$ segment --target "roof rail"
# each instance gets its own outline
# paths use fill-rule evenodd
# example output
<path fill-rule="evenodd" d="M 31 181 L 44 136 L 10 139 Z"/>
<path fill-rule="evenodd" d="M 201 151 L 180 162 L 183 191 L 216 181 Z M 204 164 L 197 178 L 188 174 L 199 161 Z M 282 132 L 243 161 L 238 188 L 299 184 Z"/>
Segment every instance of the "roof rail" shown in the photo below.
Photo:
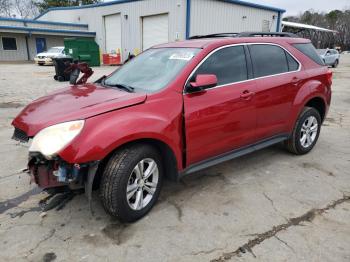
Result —
<path fill-rule="evenodd" d="M 295 37 L 293 38 L 297 37 L 297 38 L 299 37 L 295 34 L 287 32 L 240 32 L 237 37 L 266 37 L 264 36 L 273 37 Z"/>
<path fill-rule="evenodd" d="M 202 35 L 198 35 L 190 37 L 189 39 L 196 39 L 207 38 L 224 37 L 238 37 L 236 36 L 240 33 L 216 33 L 214 34 Z"/>
<path fill-rule="evenodd" d="M 242 32 L 240 33 L 220 33 L 204 35 L 199 35 L 190 37 L 189 39 L 196 39 L 207 38 L 226 37 L 291 37 L 296 38 L 300 37 L 295 34 L 287 32 Z"/>

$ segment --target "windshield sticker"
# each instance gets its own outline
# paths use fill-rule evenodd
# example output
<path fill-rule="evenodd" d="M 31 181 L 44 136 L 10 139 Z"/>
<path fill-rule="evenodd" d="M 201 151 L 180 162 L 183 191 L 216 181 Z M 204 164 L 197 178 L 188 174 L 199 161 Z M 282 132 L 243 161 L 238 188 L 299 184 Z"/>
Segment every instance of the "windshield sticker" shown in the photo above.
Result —
<path fill-rule="evenodd" d="M 179 54 L 179 53 L 172 54 L 169 58 L 169 60 L 183 60 L 187 61 L 191 60 L 194 56 L 194 54 L 189 52 L 187 53 L 183 53 Z"/>

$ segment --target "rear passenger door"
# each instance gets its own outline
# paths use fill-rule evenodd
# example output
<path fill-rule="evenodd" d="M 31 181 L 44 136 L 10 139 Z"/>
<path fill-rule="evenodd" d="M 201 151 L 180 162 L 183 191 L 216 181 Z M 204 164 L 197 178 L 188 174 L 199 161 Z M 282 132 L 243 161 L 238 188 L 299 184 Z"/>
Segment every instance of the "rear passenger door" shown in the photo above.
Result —
<path fill-rule="evenodd" d="M 292 108 L 292 104 L 305 75 L 299 70 L 300 64 L 293 56 L 280 46 L 272 44 L 251 44 L 249 47 L 252 63 L 253 73 L 257 87 L 256 92 L 255 102 L 257 113 L 257 125 L 256 134 L 257 140 L 260 140 L 273 137 L 274 136 L 289 133 L 288 124 L 290 112 Z"/>
<path fill-rule="evenodd" d="M 245 81 L 249 78 L 248 73 L 245 49 L 241 44 L 237 46 L 230 46 L 218 49 L 204 59 L 203 61 L 193 73 L 188 82 L 193 82 L 198 74 L 216 74 L 218 81 L 218 85 L 200 92 L 184 94 L 185 129 L 186 135 L 186 147 L 187 165 L 218 155 L 254 142 L 256 118 L 254 102 L 254 95 L 255 85 L 254 81 Z"/>

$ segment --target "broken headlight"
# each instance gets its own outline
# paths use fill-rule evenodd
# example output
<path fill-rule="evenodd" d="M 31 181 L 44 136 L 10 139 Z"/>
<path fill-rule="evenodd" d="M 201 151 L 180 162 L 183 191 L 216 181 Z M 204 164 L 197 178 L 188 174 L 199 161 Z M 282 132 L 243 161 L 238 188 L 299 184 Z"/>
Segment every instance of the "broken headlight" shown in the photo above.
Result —
<path fill-rule="evenodd" d="M 56 154 L 66 146 L 80 133 L 83 128 L 84 124 L 84 120 L 79 120 L 75 121 L 72 121 L 58 124 L 42 129 L 38 134 L 34 136 L 32 143 L 29 149 L 30 152 L 39 152 L 47 158 L 49 159 Z"/>

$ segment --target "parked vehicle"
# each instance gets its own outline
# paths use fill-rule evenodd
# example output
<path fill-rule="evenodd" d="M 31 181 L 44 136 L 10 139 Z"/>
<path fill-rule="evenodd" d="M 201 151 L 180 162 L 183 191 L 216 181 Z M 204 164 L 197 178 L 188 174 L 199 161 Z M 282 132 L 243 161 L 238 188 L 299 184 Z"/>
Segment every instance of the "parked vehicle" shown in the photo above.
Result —
<path fill-rule="evenodd" d="M 36 100 L 27 106 L 12 122 L 15 129 L 13 138 L 25 142 L 31 141 L 28 166 L 33 180 L 41 187 L 46 189 L 67 186 L 73 188 L 84 187 L 91 201 L 92 184 L 99 184 L 102 203 L 107 212 L 122 221 L 130 222 L 139 219 L 149 212 L 157 200 L 165 177 L 176 180 L 180 177 L 280 142 L 292 153 L 302 155 L 311 151 L 316 144 L 331 101 L 332 72 L 326 67 L 309 40 L 293 37 L 289 34 L 277 34 L 270 37 L 258 37 L 254 34 L 213 35 L 191 40 L 160 45 L 153 47 L 134 58 L 107 77 L 103 77 L 95 83 L 67 87 Z"/>
<path fill-rule="evenodd" d="M 39 65 L 53 65 L 53 59 L 56 58 L 67 57 L 67 56 L 64 52 L 64 46 L 56 46 L 58 47 L 53 47 L 48 50 L 48 51 L 37 54 L 34 59 L 35 63 Z"/>
<path fill-rule="evenodd" d="M 339 61 L 340 56 L 338 51 L 334 49 L 317 49 L 317 51 L 320 56 L 326 65 L 331 66 L 334 68 L 338 67 Z"/>

